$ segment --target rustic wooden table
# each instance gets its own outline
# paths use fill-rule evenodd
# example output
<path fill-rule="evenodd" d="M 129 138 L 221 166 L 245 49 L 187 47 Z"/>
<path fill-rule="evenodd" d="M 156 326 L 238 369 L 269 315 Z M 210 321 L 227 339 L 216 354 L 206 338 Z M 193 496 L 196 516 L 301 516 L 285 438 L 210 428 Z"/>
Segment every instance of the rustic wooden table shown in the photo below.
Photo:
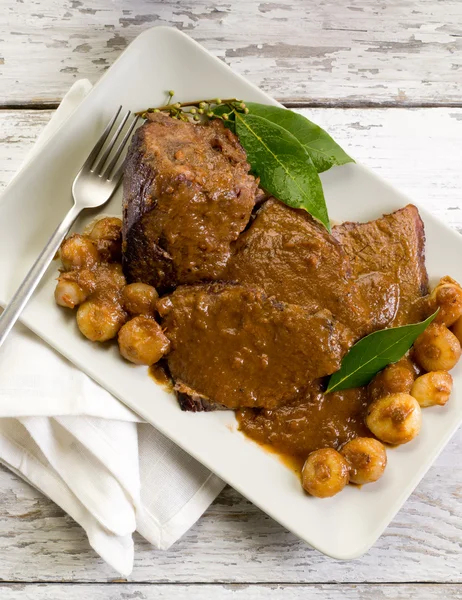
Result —
<path fill-rule="evenodd" d="M 298 108 L 328 130 L 355 157 L 371 167 L 462 233 L 462 2 L 458 0 L 348 0 L 209 1 L 86 0 L 0 0 L 0 186 L 6 185 L 71 83 L 84 76 L 95 82 L 134 37 L 153 25 L 172 25 L 188 33 L 213 53 L 275 97 Z M 167 552 L 156 551 L 138 537 L 135 568 L 128 582 L 113 579 L 115 574 L 92 552 L 81 529 L 56 506 L 8 471 L 0 469 L 0 595 L 3 600 L 22 598 L 72 600 L 87 597 L 97 599 L 188 599 L 221 598 L 251 599 L 322 598 L 462 598 L 462 432 L 457 434 L 373 549 L 363 557 L 348 563 L 329 559 L 302 543 L 228 487 L 189 533 Z"/>

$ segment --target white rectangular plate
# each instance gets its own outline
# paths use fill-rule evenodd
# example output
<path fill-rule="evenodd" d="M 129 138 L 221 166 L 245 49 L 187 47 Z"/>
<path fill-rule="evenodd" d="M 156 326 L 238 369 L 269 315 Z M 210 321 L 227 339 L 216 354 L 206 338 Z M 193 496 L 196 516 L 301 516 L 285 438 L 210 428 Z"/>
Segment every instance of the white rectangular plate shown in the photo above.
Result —
<path fill-rule="evenodd" d="M 146 368 L 130 365 L 121 359 L 116 348 L 89 343 L 78 332 L 73 314 L 55 306 L 53 296 L 57 265 L 53 264 L 23 315 L 24 323 L 104 387 L 279 522 L 320 551 L 336 558 L 353 559 L 368 550 L 390 522 L 462 421 L 462 369 L 454 369 L 455 393 L 445 408 L 425 409 L 421 434 L 413 443 L 388 451 L 389 463 L 384 476 L 379 482 L 359 489 L 351 486 L 333 499 L 321 500 L 306 496 L 302 491 L 298 478 L 278 460 L 238 432 L 233 412 L 194 414 L 181 412 L 173 396 L 157 386 L 147 375 Z M 105 75 L 53 139 L 10 185 L 0 203 L 0 304 L 6 303 L 59 221 L 70 207 L 72 181 L 108 119 L 118 105 L 137 110 L 164 103 L 166 90 L 174 89 L 178 100 L 214 97 L 237 97 L 245 100 L 276 104 L 272 99 L 237 75 L 185 35 L 175 30 L 161 27 L 148 30 L 138 37 Z M 352 164 L 332 169 L 322 177 L 331 219 L 366 221 L 404 206 L 409 200 L 362 166 Z M 427 265 L 432 280 L 448 274 L 462 282 L 462 237 L 422 209 L 427 235 Z M 111 214 L 121 213 L 121 191 L 101 211 Z M 84 225 L 83 219 L 77 225 L 78 230 Z"/>

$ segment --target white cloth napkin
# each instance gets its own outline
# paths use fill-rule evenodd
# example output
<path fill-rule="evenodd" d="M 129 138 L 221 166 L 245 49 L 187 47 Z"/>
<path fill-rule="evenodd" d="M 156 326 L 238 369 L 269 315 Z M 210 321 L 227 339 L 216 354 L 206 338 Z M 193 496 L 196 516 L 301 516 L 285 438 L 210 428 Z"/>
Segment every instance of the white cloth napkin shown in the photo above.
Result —
<path fill-rule="evenodd" d="M 224 487 L 221 480 L 149 425 L 19 323 L 0 351 L 0 461 L 55 502 L 85 529 L 90 543 L 97 553 L 119 573 L 126 577 L 132 571 L 134 554 L 132 533 L 136 530 L 157 548 L 166 549 L 185 533 L 202 514 Z M 87 80 L 75 82 L 39 138 L 31 154 L 38 152 L 75 109 L 92 87 Z"/>

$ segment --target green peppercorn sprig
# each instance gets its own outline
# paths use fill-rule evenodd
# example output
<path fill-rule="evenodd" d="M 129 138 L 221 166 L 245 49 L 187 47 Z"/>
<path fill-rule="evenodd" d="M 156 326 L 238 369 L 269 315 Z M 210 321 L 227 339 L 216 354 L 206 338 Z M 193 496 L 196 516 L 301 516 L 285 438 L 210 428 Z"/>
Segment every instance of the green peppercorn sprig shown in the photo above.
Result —
<path fill-rule="evenodd" d="M 227 121 L 234 112 L 239 112 L 247 115 L 249 111 L 244 102 L 235 98 L 223 99 L 218 98 L 205 100 L 198 100 L 187 102 L 179 102 L 171 103 L 175 92 L 171 89 L 168 93 L 168 99 L 167 104 L 154 108 L 149 108 L 136 114 L 146 119 L 149 113 L 162 113 L 167 114 L 174 119 L 190 122 L 193 121 L 198 122 L 202 122 L 212 118 L 216 118 Z M 216 111 L 217 107 L 224 107 L 230 110 L 227 112 Z"/>

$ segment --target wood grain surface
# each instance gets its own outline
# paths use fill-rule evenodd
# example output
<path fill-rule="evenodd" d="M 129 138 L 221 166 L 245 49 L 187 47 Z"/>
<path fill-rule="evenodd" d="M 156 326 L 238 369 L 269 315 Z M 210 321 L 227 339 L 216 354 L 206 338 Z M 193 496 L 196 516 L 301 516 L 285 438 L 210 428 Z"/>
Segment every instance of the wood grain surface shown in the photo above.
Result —
<path fill-rule="evenodd" d="M 87 585 L 43 585 L 0 584 L 0 593 L 3 600 L 77 600 L 88 598 L 95 600 L 213 600 L 219 598 L 225 600 L 304 600 L 385 600 L 407 600 L 412 597 L 422 600 L 460 600 L 462 595 L 460 586 L 444 585 L 438 586 L 422 584 L 415 586 L 346 585 L 341 587 L 334 585 L 210 585 L 158 585 L 154 586 L 135 584 Z"/>
<path fill-rule="evenodd" d="M 460 564 L 462 453 L 462 435 L 458 434 L 448 446 L 373 549 L 361 558 L 353 561 L 340 561 L 331 559 L 310 548 L 230 488 L 226 489 L 191 530 L 168 551 L 157 551 L 140 537 L 136 537 L 135 567 L 129 581 L 149 583 L 250 583 L 254 584 L 297 583 L 383 583 L 438 582 L 462 584 Z M 2 492 L 0 511 L 0 579 L 9 582 L 109 582 L 118 577 L 90 548 L 82 529 L 50 501 L 6 470 L 0 470 L 0 488 Z"/>
<path fill-rule="evenodd" d="M 304 106 L 303 113 L 327 129 L 348 152 L 462 233 L 462 2 L 458 0 L 278 0 L 271 2 L 248 0 L 163 0 L 92 0 L 2 0 L 0 14 L 0 191 L 8 183 L 71 83 L 84 76 L 95 82 L 139 33 L 154 25 L 172 25 L 187 33 L 241 74 L 287 104 Z M 135 568 L 129 582 L 118 581 L 113 571 L 90 549 L 83 531 L 53 503 L 5 469 L 0 468 L 0 600 L 34 599 L 151 600 L 227 598 L 272 600 L 306 598 L 334 600 L 462 598 L 462 432 L 458 432 L 373 549 L 361 558 L 347 563 L 327 558 L 304 544 L 230 488 L 226 488 L 200 521 L 166 553 L 157 551 L 137 536 Z"/>
<path fill-rule="evenodd" d="M 9 105 L 58 102 L 76 78 L 86 77 L 95 82 L 135 37 L 146 28 L 158 25 L 174 26 L 191 36 L 237 71 L 278 99 L 324 105 L 368 105 L 372 104 L 425 105 L 462 105 L 460 86 L 462 79 L 462 2 L 458 0 L 344 0 L 278 0 L 273 2 L 249 0 L 180 0 L 151 1 L 147 0 L 2 0 L 0 16 L 0 102 Z"/>

